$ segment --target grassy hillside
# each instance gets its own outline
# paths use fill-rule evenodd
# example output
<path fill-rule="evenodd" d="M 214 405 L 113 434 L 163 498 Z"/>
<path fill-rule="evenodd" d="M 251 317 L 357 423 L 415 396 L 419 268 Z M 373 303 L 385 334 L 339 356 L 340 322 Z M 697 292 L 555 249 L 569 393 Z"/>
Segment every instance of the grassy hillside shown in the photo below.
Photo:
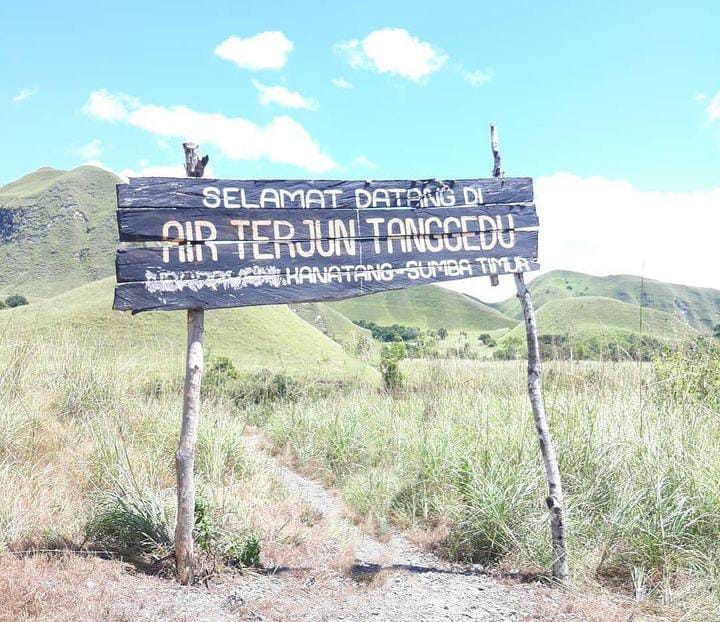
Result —
<path fill-rule="evenodd" d="M 293 312 L 338 343 L 362 337 L 370 337 L 372 333 L 356 324 L 326 303 L 317 302 L 289 305 Z"/>
<path fill-rule="evenodd" d="M 56 169 L 49 167 L 43 167 L 1 187 L 0 188 L 0 196 L 4 195 L 20 197 L 31 197 L 45 190 L 67 173 L 62 170 Z"/>
<path fill-rule="evenodd" d="M 497 310 L 465 295 L 435 286 L 420 286 L 403 290 L 386 292 L 358 298 L 330 303 L 331 307 L 351 319 L 372 321 L 381 325 L 401 324 L 424 329 L 437 329 L 444 326 L 447 330 L 484 331 L 514 327 L 517 321 L 505 316 Z"/>
<path fill-rule="evenodd" d="M 597 296 L 613 299 L 634 305 L 640 305 L 642 292 L 642 306 L 669 313 L 685 321 L 698 330 L 708 331 L 716 324 L 720 322 L 720 291 L 712 289 L 687 286 L 667 283 L 650 279 L 641 280 L 640 276 L 626 275 L 600 277 L 569 271 L 553 271 L 539 277 L 529 285 L 537 308 L 549 301 L 572 297 Z M 513 297 L 494 306 L 503 313 L 520 319 L 520 308 L 517 298 Z"/>
<path fill-rule="evenodd" d="M 631 333 L 639 334 L 641 329 L 640 307 L 635 305 L 608 298 L 587 296 L 589 297 L 568 298 L 546 302 L 538 311 L 537 316 L 539 333 L 550 335 L 568 335 L 579 338 L 597 336 L 613 337 Z M 642 310 L 642 334 L 669 343 L 676 343 L 693 337 L 697 332 L 682 320 L 668 313 L 648 308 Z M 507 335 L 524 338 L 524 324 L 519 324 Z"/>
<path fill-rule="evenodd" d="M 109 278 L 82 286 L 50 299 L 38 301 L 28 306 L 0 312 L 0 347 L 13 347 L 26 341 L 35 342 L 58 335 L 71 335 L 75 341 L 97 351 L 98 357 L 122 353 L 125 366 L 147 368 L 149 377 L 182 374 L 186 324 L 184 313 L 160 312 L 133 315 L 110 310 L 115 279 Z M 377 373 L 346 354 L 340 345 L 310 325 L 283 305 L 245 309 L 215 310 L 205 315 L 205 346 L 209 356 L 228 356 L 242 372 L 270 369 L 313 378 L 375 378 Z"/>
<path fill-rule="evenodd" d="M 117 237 L 115 218 L 115 186 L 119 178 L 97 167 L 83 166 L 70 171 L 42 168 L 0 188 L 0 299 L 15 293 L 23 294 L 31 300 L 53 296 L 112 274 Z M 340 343 L 359 339 L 358 329 L 344 319 L 372 321 L 382 325 L 403 324 L 425 329 L 445 329 L 470 333 L 508 330 L 515 327 L 520 317 L 520 308 L 515 297 L 493 305 L 487 305 L 462 294 L 432 286 L 425 286 L 333 303 L 295 308 L 299 315 Z M 638 306 L 646 307 L 671 314 L 699 330 L 708 331 L 720 321 L 720 291 L 646 280 L 636 276 L 599 277 L 568 271 L 555 271 L 538 277 L 530 286 L 537 307 L 566 298 L 600 297 Z M 597 327 L 614 324 L 614 318 L 598 315 Z M 611 311 L 603 306 L 599 313 Z"/>
<path fill-rule="evenodd" d="M 43 168 L 0 188 L 0 297 L 19 292 L 30 299 L 55 295 L 84 283 L 111 275 L 114 268 L 114 253 L 117 242 L 117 230 L 115 220 L 115 185 L 119 179 L 114 175 L 97 167 L 83 166 L 70 171 Z"/>

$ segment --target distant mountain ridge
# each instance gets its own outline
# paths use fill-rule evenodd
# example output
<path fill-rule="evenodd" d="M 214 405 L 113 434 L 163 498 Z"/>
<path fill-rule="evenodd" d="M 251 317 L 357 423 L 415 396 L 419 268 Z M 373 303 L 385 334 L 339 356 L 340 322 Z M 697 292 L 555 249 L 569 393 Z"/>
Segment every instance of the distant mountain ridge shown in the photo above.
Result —
<path fill-rule="evenodd" d="M 19 293 L 31 298 L 52 296 L 86 283 L 109 276 L 113 273 L 117 231 L 115 219 L 115 185 L 120 179 L 108 171 L 90 166 L 83 166 L 70 171 L 42 168 L 0 188 L 0 295 Z"/>
<path fill-rule="evenodd" d="M 570 271 L 562 271 L 558 270 L 542 275 L 530 283 L 529 288 L 532 294 L 535 306 L 539 308 L 551 301 L 588 296 L 609 298 L 635 306 L 662 311 L 682 320 L 697 330 L 708 333 L 720 320 L 720 290 L 668 283 L 633 275 L 622 275 L 601 277 Z M 518 319 L 522 316 L 517 299 L 513 297 L 504 301 L 490 305 L 506 315 Z"/>

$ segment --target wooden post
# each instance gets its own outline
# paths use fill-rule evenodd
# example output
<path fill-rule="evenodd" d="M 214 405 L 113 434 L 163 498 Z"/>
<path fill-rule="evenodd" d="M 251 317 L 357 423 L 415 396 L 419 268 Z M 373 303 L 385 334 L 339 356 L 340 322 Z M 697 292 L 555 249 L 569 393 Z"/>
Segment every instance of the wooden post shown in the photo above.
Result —
<path fill-rule="evenodd" d="M 557 459 L 548 424 L 543 401 L 541 385 L 541 368 L 536 319 L 530 292 L 525 282 L 523 272 L 514 275 L 517 292 L 522 308 L 525 323 L 528 353 L 528 391 L 548 484 L 549 492 L 546 501 L 550 517 L 552 549 L 553 553 L 552 576 L 559 581 L 567 580 L 569 573 L 564 510 L 564 500 L 561 479 Z M 491 143 L 494 160 L 493 176 L 499 178 L 502 174 L 497 131 L 495 125 L 491 124 Z"/>
<path fill-rule="evenodd" d="M 503 173 L 501 167 L 501 159 L 499 150 L 499 146 L 495 124 L 491 124 L 491 147 L 494 161 L 493 170 L 493 177 L 502 177 Z M 490 278 L 491 286 L 495 287 L 499 285 L 499 277 L 496 275 L 491 275 Z"/>
<path fill-rule="evenodd" d="M 178 579 L 181 584 L 187 585 L 193 581 L 194 559 L 193 535 L 195 506 L 194 462 L 200 411 L 200 397 L 201 381 L 204 365 L 203 337 L 204 329 L 204 309 L 188 309 L 187 314 L 187 347 L 182 421 L 179 443 L 175 458 L 177 485 L 177 517 L 175 533 L 175 550 Z M 209 158 L 200 158 L 198 145 L 191 143 L 184 143 L 186 163 L 186 172 L 188 177 L 202 177 Z"/>

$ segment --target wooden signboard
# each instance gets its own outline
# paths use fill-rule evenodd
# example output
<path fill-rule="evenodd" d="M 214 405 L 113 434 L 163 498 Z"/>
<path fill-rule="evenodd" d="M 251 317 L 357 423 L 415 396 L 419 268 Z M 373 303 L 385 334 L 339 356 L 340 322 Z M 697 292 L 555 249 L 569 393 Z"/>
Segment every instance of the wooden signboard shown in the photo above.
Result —
<path fill-rule="evenodd" d="M 495 286 L 498 275 L 513 273 L 525 320 L 528 349 L 528 389 L 548 482 L 546 503 L 550 513 L 553 554 L 553 578 L 563 581 L 568 575 L 562 485 L 542 399 L 539 352 L 534 310 L 523 272 L 538 270 L 538 225 L 531 178 L 503 178 L 496 129 L 491 124 L 491 144 L 494 158 L 493 179 L 357 181 L 211 180 L 202 179 L 208 160 L 194 143 L 184 143 L 187 178 L 139 178 L 117 186 L 119 237 L 127 245 L 117 251 L 114 309 L 134 311 L 187 309 L 187 350 L 182 423 L 176 459 L 178 509 L 175 533 L 175 553 L 179 581 L 186 585 L 194 580 L 194 527 L 195 493 L 193 470 L 200 408 L 200 388 L 204 362 L 204 309 L 341 299 L 435 282 L 487 275 Z"/>
<path fill-rule="evenodd" d="M 117 186 L 119 240 L 136 244 L 119 250 L 116 258 L 117 280 L 114 309 L 137 312 L 151 310 L 205 309 L 341 299 L 435 282 L 538 270 L 538 219 L 533 201 L 532 179 L 525 178 L 453 180 L 330 181 L 216 180 L 197 178 L 140 178 Z"/>

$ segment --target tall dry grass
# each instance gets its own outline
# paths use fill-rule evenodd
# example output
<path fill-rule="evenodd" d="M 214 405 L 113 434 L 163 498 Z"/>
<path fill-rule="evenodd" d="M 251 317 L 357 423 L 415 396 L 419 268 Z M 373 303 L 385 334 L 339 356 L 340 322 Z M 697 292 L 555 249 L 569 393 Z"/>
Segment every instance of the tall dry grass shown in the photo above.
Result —
<path fill-rule="evenodd" d="M 407 361 L 403 369 L 407 377 L 406 389 L 394 396 L 363 387 L 340 394 L 277 404 L 264 412 L 263 425 L 276 444 L 289 447 L 302 465 L 337 483 L 349 505 L 383 529 L 392 524 L 419 531 L 446 555 L 459 559 L 499 563 L 512 567 L 550 566 L 549 532 L 543 500 L 546 484 L 526 392 L 524 362 Z M 720 564 L 720 414 L 707 395 L 720 392 L 720 383 L 704 388 L 697 382 L 710 377 L 720 364 L 712 353 L 695 351 L 652 366 L 632 363 L 548 363 L 544 373 L 544 394 L 566 489 L 572 567 L 576 578 L 618 586 L 642 598 L 651 598 L 701 616 L 720 614 L 717 586 Z"/>
<path fill-rule="evenodd" d="M 303 543 L 301 528 L 286 524 L 289 514 L 302 523 L 302 511 L 268 470 L 248 457 L 242 439 L 247 422 L 263 426 L 276 445 L 289 448 L 302 466 L 336 483 L 349 505 L 382 530 L 394 525 L 412 530 L 450 557 L 520 568 L 548 568 L 550 561 L 548 526 L 544 507 L 545 481 L 526 394 L 523 362 L 405 361 L 405 388 L 392 394 L 367 385 L 303 388 L 285 378 L 263 377 L 261 386 L 239 389 L 247 379 L 235 374 L 226 388 L 221 381 L 204 402 L 196 466 L 205 523 L 198 538 L 224 538 L 220 546 L 240 558 L 248 553 L 242 544 L 257 538 L 263 547 L 281 546 L 285 556 Z M 676 607 L 699 619 L 718 618 L 717 578 L 720 573 L 720 368 L 716 351 L 697 349 L 650 366 L 630 363 L 550 363 L 545 365 L 544 392 L 566 489 L 572 566 L 577 579 L 617 585 L 631 593 Z M 40 342 L 4 340 L 0 351 L 0 548 L 11 549 L 81 547 L 155 558 L 168 551 L 174 516 L 174 454 L 180 417 L 180 380 L 159 380 L 152 375 L 154 354 L 146 353 L 145 372 L 137 364 L 137 354 L 113 350 L 68 332 Z"/>
<path fill-rule="evenodd" d="M 79 340 L 77 333 L 60 333 L 51 339 L 35 342 L 7 340 L 0 345 L 0 358 L 4 361 L 0 374 L 0 550 L 90 549 L 149 563 L 171 553 L 175 515 L 174 460 L 182 405 L 180 381 L 158 381 L 152 376 L 153 354 L 148 355 L 145 370 L 139 372 L 128 353 L 113 351 L 101 343 Z M 198 494 L 204 512 L 197 530 L 204 533 L 206 545 L 212 536 L 215 548 L 241 556 L 245 542 L 270 542 L 275 538 L 266 519 L 268 506 L 286 502 L 287 495 L 273 472 L 249 459 L 242 441 L 246 423 L 220 398 L 205 400 L 197 448 L 196 467 Z"/>

